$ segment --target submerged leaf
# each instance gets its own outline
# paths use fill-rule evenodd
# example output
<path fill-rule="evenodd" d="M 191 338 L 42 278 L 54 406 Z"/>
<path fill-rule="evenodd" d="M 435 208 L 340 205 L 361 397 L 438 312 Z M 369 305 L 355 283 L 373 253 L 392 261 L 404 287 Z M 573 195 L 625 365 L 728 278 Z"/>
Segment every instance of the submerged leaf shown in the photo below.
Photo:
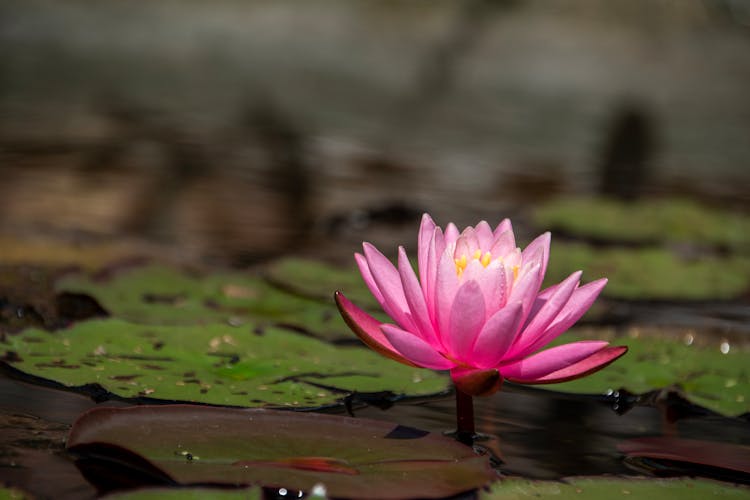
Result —
<path fill-rule="evenodd" d="M 494 477 L 487 456 L 477 456 L 471 449 L 449 438 L 428 433 L 415 433 L 406 438 L 393 438 L 394 423 L 310 413 L 284 412 L 265 410 L 244 410 L 185 405 L 141 406 L 122 409 L 97 408 L 84 414 L 73 426 L 67 444 L 70 452 L 85 459 L 80 465 L 106 468 L 111 476 L 153 468 L 150 480 L 174 481 L 182 485 L 209 484 L 239 487 L 253 484 L 309 492 L 321 482 L 331 497 L 394 499 L 447 497 L 483 486 Z M 108 485 L 102 482 L 99 487 L 106 490 Z"/>

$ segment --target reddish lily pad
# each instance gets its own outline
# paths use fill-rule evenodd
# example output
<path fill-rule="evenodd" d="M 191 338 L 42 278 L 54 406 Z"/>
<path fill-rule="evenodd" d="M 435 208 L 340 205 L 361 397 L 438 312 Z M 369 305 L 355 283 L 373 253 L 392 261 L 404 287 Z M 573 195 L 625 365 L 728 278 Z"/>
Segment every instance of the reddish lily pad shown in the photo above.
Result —
<path fill-rule="evenodd" d="M 489 465 L 489 457 L 476 455 L 473 450 L 449 438 L 384 422 L 311 413 L 285 412 L 266 410 L 244 410 L 183 405 L 167 406 L 144 406 L 121 409 L 97 408 L 85 413 L 73 426 L 67 444 L 69 452 L 85 459 L 82 463 L 125 474 L 136 470 L 151 484 L 161 482 L 185 485 L 219 485 L 237 487 L 252 485 L 285 488 L 307 492 L 321 482 L 331 497 L 390 499 L 447 497 L 484 486 L 495 476 Z"/>
<path fill-rule="evenodd" d="M 747 487 L 739 486 L 707 480 L 679 479 L 644 479 L 606 478 L 569 478 L 561 482 L 545 481 L 532 481 L 514 478 L 500 481 L 494 484 L 489 491 L 480 493 L 480 500 L 522 500 L 527 498 L 565 500 L 631 499 L 635 498 L 644 499 L 703 500 L 713 498 L 748 498 L 750 491 Z"/>
<path fill-rule="evenodd" d="M 108 500 L 263 500 L 262 489 L 257 487 L 245 488 L 229 489 L 198 487 L 190 488 L 173 488 L 162 487 L 158 488 L 142 488 L 134 490 L 113 493 L 104 497 Z"/>
<path fill-rule="evenodd" d="M 238 406 L 268 406 L 319 407 L 339 403 L 351 393 L 389 391 L 397 395 L 425 396 L 446 391 L 449 384 L 449 378 L 433 371 L 399 365 L 359 346 L 335 346 L 307 336 L 277 328 L 248 325 L 237 327 L 221 324 L 181 326 L 169 325 L 138 325 L 115 319 L 84 321 L 69 329 L 55 332 L 28 330 L 6 338 L 4 363 L 27 375 L 56 382 L 66 387 L 96 393 L 99 398 L 114 395 L 124 398 L 144 398 Z"/>

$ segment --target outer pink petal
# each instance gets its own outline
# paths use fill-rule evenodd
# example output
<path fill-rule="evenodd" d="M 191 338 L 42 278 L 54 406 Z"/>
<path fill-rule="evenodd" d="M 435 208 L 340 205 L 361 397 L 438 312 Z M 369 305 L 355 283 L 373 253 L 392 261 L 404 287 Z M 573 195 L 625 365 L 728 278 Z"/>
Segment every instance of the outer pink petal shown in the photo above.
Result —
<path fill-rule="evenodd" d="M 475 232 L 478 239 L 479 247 L 483 253 L 490 251 L 494 238 L 492 229 L 486 221 L 480 221 L 475 227 Z"/>
<path fill-rule="evenodd" d="M 531 380 L 514 380 L 512 381 L 528 384 L 543 384 L 558 383 L 578 379 L 593 373 L 605 367 L 626 353 L 628 349 L 626 346 L 612 346 L 604 348 L 581 360 L 573 364 L 539 378 Z"/>
<path fill-rule="evenodd" d="M 382 355 L 411 366 L 417 366 L 413 363 L 396 351 L 396 350 L 380 330 L 380 322 L 350 302 L 343 294 L 337 291 L 334 295 L 335 300 L 339 310 L 345 322 L 350 328 L 366 345 Z"/>
<path fill-rule="evenodd" d="M 473 365 L 483 369 L 497 366 L 502 360 L 505 354 L 515 339 L 520 329 L 522 316 L 522 306 L 520 302 L 507 305 L 489 318 L 478 335 L 473 351 L 472 360 Z"/>
<path fill-rule="evenodd" d="M 429 246 L 426 275 L 421 282 L 423 292 L 427 305 L 430 318 L 435 321 L 435 293 L 437 269 L 439 261 L 445 249 L 445 245 L 442 231 L 439 227 L 435 227 Z"/>
<path fill-rule="evenodd" d="M 458 366 L 451 369 L 451 376 L 456 388 L 466 394 L 472 396 L 488 396 L 498 391 L 502 385 L 502 378 L 498 370 L 493 368 L 484 370 L 468 367 L 462 367 Z"/>
<path fill-rule="evenodd" d="M 391 262 L 379 251 L 372 245 L 366 242 L 363 245 L 365 256 L 371 273 L 384 299 L 384 309 L 388 315 L 396 321 L 401 327 L 411 331 L 417 330 L 415 326 L 408 314 L 409 309 L 405 298 L 400 276 L 398 272 Z"/>
<path fill-rule="evenodd" d="M 449 369 L 455 366 L 455 364 L 441 355 L 430 345 L 422 339 L 411 333 L 389 324 L 384 324 L 380 327 L 382 331 L 393 346 L 399 353 L 416 365 L 437 370 Z"/>
<path fill-rule="evenodd" d="M 529 352 L 533 352 L 548 344 L 575 324 L 591 306 L 608 281 L 605 277 L 601 279 L 590 283 L 576 289 L 573 293 L 563 309 L 557 316 L 553 322 L 549 325 L 543 334 L 539 336 L 529 348 Z"/>
<path fill-rule="evenodd" d="M 522 331 L 509 355 L 511 357 L 522 357 L 535 351 L 536 342 L 542 335 L 546 329 L 563 309 L 574 291 L 578 284 L 582 273 L 578 271 L 572 274 L 557 286 L 554 291 L 540 308 L 534 316 L 530 314 Z"/>
<path fill-rule="evenodd" d="M 478 334 L 485 321 L 485 307 L 483 294 L 477 282 L 472 280 L 466 282 L 458 289 L 451 307 L 449 325 L 449 336 L 446 342 L 456 360 L 471 362 L 471 353 Z"/>
<path fill-rule="evenodd" d="M 419 231 L 418 244 L 418 264 L 419 278 L 422 282 L 424 284 L 426 280 L 428 263 L 428 255 L 436 226 L 430 215 L 425 213 L 422 217 Z"/>
<path fill-rule="evenodd" d="M 539 236 L 530 243 L 522 252 L 522 260 L 524 264 L 532 259 L 540 259 L 542 276 L 544 276 L 546 272 L 549 255 L 550 244 L 551 236 L 549 232 L 546 232 Z M 535 255 L 540 248 L 543 252 L 538 256 Z"/>
<path fill-rule="evenodd" d="M 452 252 L 452 245 L 448 245 L 443 253 L 440 257 L 436 274 L 435 293 L 433 317 L 433 324 L 438 328 L 438 335 L 444 347 L 448 346 L 449 316 L 459 284 Z"/>
<path fill-rule="evenodd" d="M 502 366 L 498 367 L 504 378 L 525 383 L 539 379 L 572 365 L 590 356 L 608 345 L 607 341 L 579 341 L 554 347 L 540 352 L 527 358 Z"/>
<path fill-rule="evenodd" d="M 361 274 L 369 290 L 384 309 L 385 309 L 385 301 L 371 273 L 365 257 L 361 254 L 355 252 L 355 259 Z"/>
<path fill-rule="evenodd" d="M 432 344 L 436 345 L 437 339 L 428 312 L 424 296 L 422 290 L 403 247 L 399 247 L 398 269 L 401 279 L 406 300 L 410 310 L 412 318 L 420 333 L 422 338 Z"/>

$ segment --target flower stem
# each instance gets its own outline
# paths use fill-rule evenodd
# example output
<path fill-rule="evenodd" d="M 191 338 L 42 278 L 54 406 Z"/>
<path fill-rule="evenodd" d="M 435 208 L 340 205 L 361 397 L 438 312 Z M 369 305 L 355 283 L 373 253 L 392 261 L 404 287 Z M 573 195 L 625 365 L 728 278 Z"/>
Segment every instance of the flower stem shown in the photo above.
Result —
<path fill-rule="evenodd" d="M 473 438 L 475 434 L 473 397 L 456 388 L 456 401 L 457 423 L 457 439 L 461 442 L 469 445 L 473 444 Z"/>

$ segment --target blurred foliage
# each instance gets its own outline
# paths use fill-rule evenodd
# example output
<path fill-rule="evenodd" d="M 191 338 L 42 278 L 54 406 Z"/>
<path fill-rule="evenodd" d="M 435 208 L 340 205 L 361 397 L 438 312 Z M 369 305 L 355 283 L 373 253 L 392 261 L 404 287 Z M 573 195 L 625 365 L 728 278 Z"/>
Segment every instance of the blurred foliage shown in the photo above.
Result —
<path fill-rule="evenodd" d="M 651 498 L 685 500 L 702 500 L 710 498 L 747 498 L 750 493 L 750 488 L 706 480 L 684 479 L 651 479 L 591 478 L 568 478 L 563 481 L 533 481 L 512 478 L 502 480 L 493 484 L 489 491 L 481 492 L 479 498 L 483 500 L 522 500 L 528 498 L 540 499 L 551 498 L 558 500 L 589 500 L 605 498 L 611 499 L 622 498 Z"/>
<path fill-rule="evenodd" d="M 557 283 L 576 270 L 583 270 L 586 281 L 606 276 L 609 281 L 603 292 L 604 296 L 632 300 L 722 300 L 738 298 L 750 289 L 750 258 L 742 256 L 720 257 L 716 256 L 684 257 L 664 248 L 649 247 L 639 248 L 595 248 L 583 243 L 567 243 L 559 241 L 553 241 L 546 281 L 547 285 Z"/>
<path fill-rule="evenodd" d="M 640 200 L 636 202 L 619 201 L 610 199 L 574 198 L 561 198 L 547 203 L 534 210 L 533 221 L 537 227 L 565 233 L 573 236 L 604 241 L 627 243 L 688 243 L 700 246 L 713 246 L 743 252 L 750 251 L 750 217 L 738 213 L 707 207 L 686 199 Z"/>
<path fill-rule="evenodd" d="M 230 489 L 200 487 L 190 488 L 174 488 L 163 487 L 159 488 L 142 488 L 115 493 L 107 495 L 103 498 L 109 500 L 259 500 L 263 499 L 262 490 L 258 487 Z"/>

